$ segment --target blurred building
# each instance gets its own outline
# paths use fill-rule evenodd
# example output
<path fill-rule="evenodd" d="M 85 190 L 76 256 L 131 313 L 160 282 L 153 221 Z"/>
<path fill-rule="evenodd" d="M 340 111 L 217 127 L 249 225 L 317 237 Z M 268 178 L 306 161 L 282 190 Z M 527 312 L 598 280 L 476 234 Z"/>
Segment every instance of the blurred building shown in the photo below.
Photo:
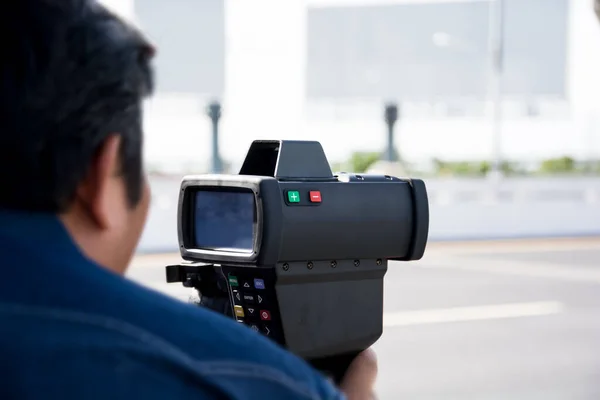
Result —
<path fill-rule="evenodd" d="M 480 103 L 487 98 L 487 77 L 489 69 L 488 33 L 490 29 L 489 1 L 417 2 L 413 1 L 377 5 L 337 6 L 316 6 L 308 10 L 307 94 L 309 99 L 394 99 L 408 103 L 448 104 L 444 112 L 455 116 L 478 115 L 483 110 L 473 110 L 469 103 Z M 565 100 L 569 0 L 505 0 L 505 47 L 503 89 L 504 94 L 524 103 L 540 103 L 546 100 Z"/>
<path fill-rule="evenodd" d="M 486 159 L 491 153 L 492 131 L 489 119 L 490 23 L 489 0 L 103 0 L 142 27 L 159 48 L 156 64 L 158 72 L 158 94 L 148 107 L 146 129 L 148 133 L 147 150 L 150 162 L 199 168 L 208 165 L 210 129 L 203 107 L 210 98 L 222 99 L 224 108 L 221 145 L 225 158 L 239 163 L 253 138 L 308 138 L 321 140 L 330 158 L 343 159 L 355 150 L 378 150 L 384 147 L 383 102 L 393 100 L 402 105 L 402 120 L 398 127 L 397 145 L 407 160 L 418 162 L 433 158 L 452 159 Z M 591 0 L 505 0 L 504 71 L 501 84 L 503 99 L 502 154 L 511 159 L 531 160 L 567 154 L 582 159 L 600 156 L 600 45 L 600 28 L 594 16 Z"/>

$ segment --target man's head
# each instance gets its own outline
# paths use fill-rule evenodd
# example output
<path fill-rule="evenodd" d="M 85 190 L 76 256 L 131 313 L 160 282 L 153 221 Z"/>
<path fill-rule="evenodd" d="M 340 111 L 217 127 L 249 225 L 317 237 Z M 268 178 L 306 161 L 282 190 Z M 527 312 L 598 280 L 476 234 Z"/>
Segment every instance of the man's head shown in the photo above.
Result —
<path fill-rule="evenodd" d="M 115 271 L 123 272 L 135 249 L 145 222 L 149 199 L 149 192 L 143 169 L 142 146 L 142 100 L 152 92 L 153 83 L 150 65 L 153 49 L 138 32 L 93 1 L 79 0 L 21 0 L 12 2 L 0 15 L 0 41 L 3 55 L 0 65 L 0 208 L 57 214 L 87 256 Z"/>

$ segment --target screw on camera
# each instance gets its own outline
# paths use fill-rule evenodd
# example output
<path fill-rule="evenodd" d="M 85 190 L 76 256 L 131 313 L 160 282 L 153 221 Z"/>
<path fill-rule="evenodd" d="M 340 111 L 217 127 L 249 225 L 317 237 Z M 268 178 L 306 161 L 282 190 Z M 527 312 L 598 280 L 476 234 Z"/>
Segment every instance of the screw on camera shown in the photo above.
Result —
<path fill-rule="evenodd" d="M 288 271 L 289 269 L 289 265 L 288 263 L 284 263 L 282 267 L 284 271 Z"/>
<path fill-rule="evenodd" d="M 308 262 L 307 264 L 307 268 L 310 270 L 312 270 L 314 266 L 313 262 Z"/>

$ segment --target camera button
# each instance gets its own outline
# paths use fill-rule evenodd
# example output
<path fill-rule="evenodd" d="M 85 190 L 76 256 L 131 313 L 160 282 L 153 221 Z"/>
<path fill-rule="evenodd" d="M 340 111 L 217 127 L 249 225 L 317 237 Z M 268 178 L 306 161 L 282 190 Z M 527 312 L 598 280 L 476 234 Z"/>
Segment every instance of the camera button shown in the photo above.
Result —
<path fill-rule="evenodd" d="M 257 309 L 253 307 L 247 307 L 246 310 L 247 311 L 249 316 L 255 316 L 257 312 Z"/>
<path fill-rule="evenodd" d="M 267 326 L 269 325 L 264 324 L 261 326 L 261 330 L 265 336 L 270 336 L 271 332 L 271 329 Z"/>
<path fill-rule="evenodd" d="M 271 320 L 271 315 L 269 311 L 265 310 L 261 310 L 260 312 L 260 316 L 261 320 L 267 320 L 265 321 Z"/>
<path fill-rule="evenodd" d="M 241 302 L 241 298 L 242 299 L 239 291 L 235 290 L 233 290 L 234 302 Z"/>
<path fill-rule="evenodd" d="M 287 191 L 287 199 L 289 203 L 299 203 L 300 201 L 300 193 L 297 191 Z"/>
<path fill-rule="evenodd" d="M 265 284 L 263 279 L 260 279 L 256 278 L 255 280 L 254 278 L 254 287 L 257 289 L 264 290 L 265 288 Z"/>
<path fill-rule="evenodd" d="M 228 279 L 230 286 L 235 287 L 239 286 L 238 285 L 238 280 L 236 276 L 230 275 L 229 274 Z"/>
<path fill-rule="evenodd" d="M 244 294 L 243 296 L 244 302 L 251 304 L 254 304 L 255 302 L 255 296 L 250 294 Z"/>
<path fill-rule="evenodd" d="M 311 203 L 321 203 L 322 200 L 320 191 L 310 191 L 309 194 L 309 196 Z"/>
<path fill-rule="evenodd" d="M 244 311 L 242 306 L 236 305 L 234 307 L 234 312 L 237 318 L 238 317 L 243 318 L 245 315 Z"/>

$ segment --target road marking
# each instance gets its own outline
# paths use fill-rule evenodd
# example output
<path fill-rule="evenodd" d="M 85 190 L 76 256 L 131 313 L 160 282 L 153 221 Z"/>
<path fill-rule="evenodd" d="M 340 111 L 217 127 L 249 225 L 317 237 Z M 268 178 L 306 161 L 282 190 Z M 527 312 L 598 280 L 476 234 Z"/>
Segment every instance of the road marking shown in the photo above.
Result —
<path fill-rule="evenodd" d="M 573 251 L 582 250 L 596 250 L 600 249 L 600 238 L 596 237 L 590 237 L 588 238 L 520 239 L 511 239 L 491 241 L 454 242 L 450 241 L 446 242 L 434 242 L 428 243 L 428 247 L 425 256 L 426 258 L 429 254 L 454 255 L 479 254 L 485 255 L 491 253 L 496 254 L 508 253 L 506 254 L 541 252 Z"/>
<path fill-rule="evenodd" d="M 508 275 L 524 277 L 554 279 L 565 281 L 583 283 L 596 284 L 600 284 L 600 271 L 594 268 L 571 266 L 564 266 L 548 263 L 515 261 L 511 260 L 500 260 L 480 258 L 457 258 L 453 257 L 445 260 L 437 260 L 429 264 L 419 265 L 419 268 L 432 269 L 449 269 L 483 273 L 488 273 L 500 275 Z"/>
<path fill-rule="evenodd" d="M 555 301 L 545 301 L 543 302 L 513 303 L 494 305 L 474 306 L 439 309 L 431 309 L 384 313 L 383 322 L 384 327 L 412 326 L 417 325 L 447 323 L 529 317 L 553 315 L 563 312 L 566 308 L 563 303 Z M 163 283 L 156 283 L 144 282 L 142 285 L 168 296 L 184 302 L 190 302 L 190 298 L 196 299 L 196 292 L 178 285 L 170 286 Z"/>
<path fill-rule="evenodd" d="M 384 327 L 389 327 L 410 326 L 428 324 L 462 322 L 514 318 L 554 315 L 563 312 L 565 308 L 564 304 L 556 301 L 519 303 L 466 307 L 462 307 L 442 309 L 431 309 L 388 313 L 384 314 Z"/>

